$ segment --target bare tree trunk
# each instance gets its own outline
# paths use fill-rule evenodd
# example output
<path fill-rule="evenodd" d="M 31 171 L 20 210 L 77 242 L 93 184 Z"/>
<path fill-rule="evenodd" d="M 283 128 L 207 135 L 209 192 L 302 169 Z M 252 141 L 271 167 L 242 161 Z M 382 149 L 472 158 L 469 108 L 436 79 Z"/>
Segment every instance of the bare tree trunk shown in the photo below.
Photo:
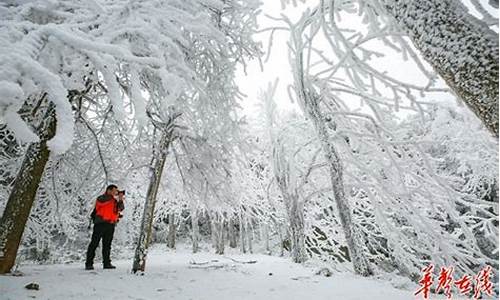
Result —
<path fill-rule="evenodd" d="M 285 157 L 285 151 L 283 146 L 279 140 L 273 151 L 273 158 L 275 161 L 275 167 L 274 171 L 276 180 L 280 189 L 288 219 L 292 235 L 291 255 L 294 262 L 299 263 L 305 262 L 307 260 L 307 256 L 305 248 L 305 237 L 304 214 L 304 209 L 303 204 L 300 200 L 297 191 L 292 189 L 290 182 L 290 164 Z"/>
<path fill-rule="evenodd" d="M 358 233 L 355 225 L 352 220 L 352 212 L 347 198 L 345 194 L 343 176 L 343 168 L 338 154 L 335 147 L 329 138 L 324 118 L 321 115 L 319 109 L 319 96 L 315 94 L 306 94 L 304 89 L 305 102 L 307 106 L 308 113 L 312 120 L 318 133 L 326 160 L 329 166 L 330 174 L 334 197 L 339 215 L 340 222 L 347 242 L 355 273 L 364 276 L 368 276 L 373 274 L 368 261 L 363 253 L 364 245 L 363 237 Z"/>
<path fill-rule="evenodd" d="M 246 247 L 246 233 L 245 222 L 244 217 L 242 213 L 240 213 L 239 220 L 239 228 L 240 246 L 240 250 L 242 253 L 246 253 L 247 252 Z"/>
<path fill-rule="evenodd" d="M 280 243 L 280 257 L 283 257 L 284 255 L 284 241 L 285 243 L 284 236 L 282 226 L 281 224 L 278 224 L 278 232 Z"/>
<path fill-rule="evenodd" d="M 152 223 L 153 221 L 157 193 L 161 178 L 172 134 L 171 132 L 164 131 L 162 134 L 161 139 L 157 148 L 159 150 L 154 155 L 151 167 L 151 175 L 146 197 L 143 216 L 141 224 L 140 233 L 135 252 L 132 271 L 135 273 L 140 270 L 141 271 L 145 271 L 145 266 L 148 246 L 151 240 Z"/>
<path fill-rule="evenodd" d="M 210 228 L 211 240 L 212 244 L 212 248 L 216 249 L 216 231 L 215 224 L 214 215 L 209 213 L 208 216 L 209 216 Z"/>
<path fill-rule="evenodd" d="M 245 223 L 245 229 L 248 246 L 248 249 L 249 253 L 253 253 L 253 229 L 251 223 L 246 218 Z"/>
<path fill-rule="evenodd" d="M 282 193 L 290 227 L 291 235 L 291 254 L 292 260 L 296 263 L 302 263 L 306 261 L 307 257 L 305 241 L 304 210 L 303 205 L 296 193 L 290 194 L 286 185 L 287 180 L 282 177 L 277 180 L 282 192 Z M 281 247 L 284 248 L 283 242 Z M 281 235 L 279 239 L 282 239 Z"/>
<path fill-rule="evenodd" d="M 272 253 L 270 248 L 269 237 L 269 225 L 266 221 L 263 228 L 263 236 L 266 253 L 269 255 Z"/>
<path fill-rule="evenodd" d="M 29 217 L 32 206 L 50 154 L 50 152 L 47 146 L 47 141 L 55 135 L 56 122 L 54 104 L 49 104 L 43 120 L 37 131 L 40 138 L 40 142 L 32 143 L 28 148 L 21 166 L 12 185 L 12 189 L 10 194 L 0 222 L 0 275 L 9 272 L 15 263 L 17 253 L 27 221 Z"/>
<path fill-rule="evenodd" d="M 353 222 L 351 209 L 347 198 L 345 194 L 343 176 L 343 168 L 338 154 L 334 145 L 330 140 L 327 129 L 324 116 L 321 114 L 319 105 L 321 98 L 317 95 L 313 89 L 306 85 L 304 78 L 303 59 L 302 49 L 295 54 L 296 73 L 294 77 L 297 94 L 304 107 L 306 113 L 312 120 L 322 146 L 323 151 L 329 168 L 334 198 L 339 213 L 339 217 L 347 243 L 352 261 L 355 273 L 364 276 L 368 276 L 373 274 L 368 261 L 363 254 L 364 238 L 358 233 L 355 225 Z"/>
<path fill-rule="evenodd" d="M 237 246 L 237 239 L 235 230 L 234 217 L 234 216 L 229 218 L 228 231 L 229 247 L 234 248 L 238 247 Z"/>
<path fill-rule="evenodd" d="M 192 209 L 191 212 L 192 233 L 192 243 L 193 241 L 192 249 L 193 253 L 197 253 L 199 250 L 199 231 L 198 216 L 198 212 L 196 209 Z"/>
<path fill-rule="evenodd" d="M 306 261 L 307 257 L 305 241 L 304 211 L 303 202 L 298 200 L 298 195 L 294 195 L 293 199 L 289 200 L 291 201 L 289 211 L 290 224 L 292 236 L 292 260 L 297 263 L 302 263 Z"/>
<path fill-rule="evenodd" d="M 424 58 L 445 81 L 460 99 L 475 113 L 490 132 L 498 138 L 499 57 L 499 36 L 485 24 L 468 13 L 461 1 L 449 0 L 405 1 L 384 0 L 385 7 L 411 39 Z"/>
<path fill-rule="evenodd" d="M 224 218 L 221 214 L 217 213 L 215 213 L 212 219 L 214 239 L 215 254 L 224 255 L 224 248 L 225 244 L 224 235 L 225 222 Z"/>
<path fill-rule="evenodd" d="M 176 230 L 175 217 L 174 213 L 169 213 L 168 216 L 168 223 L 169 221 L 167 240 L 167 247 L 173 249 L 175 249 L 176 237 Z"/>

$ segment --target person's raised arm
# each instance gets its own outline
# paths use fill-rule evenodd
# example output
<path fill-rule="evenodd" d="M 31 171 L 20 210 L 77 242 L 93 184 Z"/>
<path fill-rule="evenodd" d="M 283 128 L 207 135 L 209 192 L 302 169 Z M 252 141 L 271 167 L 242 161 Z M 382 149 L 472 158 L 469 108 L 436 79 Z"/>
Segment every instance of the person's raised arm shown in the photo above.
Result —
<path fill-rule="evenodd" d="M 124 193 L 119 193 L 118 196 L 117 207 L 118 211 L 123 211 L 124 209 Z"/>

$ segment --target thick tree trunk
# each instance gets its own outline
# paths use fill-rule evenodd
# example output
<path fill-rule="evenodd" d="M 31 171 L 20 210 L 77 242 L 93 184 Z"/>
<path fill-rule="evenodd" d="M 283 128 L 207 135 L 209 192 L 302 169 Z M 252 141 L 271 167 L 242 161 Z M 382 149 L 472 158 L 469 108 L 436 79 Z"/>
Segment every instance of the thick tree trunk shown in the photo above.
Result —
<path fill-rule="evenodd" d="M 174 213 L 169 213 L 168 216 L 168 220 L 169 224 L 168 227 L 167 246 L 168 248 L 175 249 L 176 237 L 176 229 L 175 218 Z"/>
<path fill-rule="evenodd" d="M 273 158 L 275 161 L 275 177 L 281 191 L 290 229 L 292 235 L 291 240 L 292 243 L 291 248 L 291 255 L 293 262 L 300 263 L 307 261 L 307 256 L 305 246 L 304 208 L 303 204 L 300 200 L 297 191 L 290 187 L 290 167 L 288 162 L 284 155 L 284 150 L 282 145 L 278 145 L 273 151 Z"/>
<path fill-rule="evenodd" d="M 289 211 L 290 226 L 292 235 L 292 250 L 291 252 L 292 260 L 297 263 L 302 263 L 307 260 L 307 256 L 305 242 L 304 210 L 302 202 L 298 200 L 298 195 L 295 195 L 290 204 Z"/>
<path fill-rule="evenodd" d="M 146 261 L 147 251 L 151 238 L 152 224 L 154 216 L 154 210 L 156 202 L 156 198 L 167 154 L 171 139 L 171 132 L 163 132 L 160 142 L 157 148 L 158 150 L 154 155 L 151 168 L 151 175 L 146 197 L 143 216 L 141 224 L 140 233 L 135 252 L 132 271 L 135 273 L 138 271 L 144 271 Z"/>
<path fill-rule="evenodd" d="M 225 243 L 224 235 L 225 221 L 223 216 L 217 213 L 213 215 L 212 222 L 212 228 L 214 236 L 214 243 L 215 253 L 221 255 L 225 254 L 224 253 L 224 249 Z"/>
<path fill-rule="evenodd" d="M 415 46 L 420 52 L 424 58 L 445 81 L 460 99 L 475 113 L 490 132 L 498 138 L 499 55 L 499 36 L 484 23 L 478 20 L 467 12 L 461 1 L 453 0 L 428 0 L 424 1 L 394 0 L 383 0 L 387 10 L 397 21 L 400 26 L 409 36 Z"/>
<path fill-rule="evenodd" d="M 286 185 L 286 180 L 282 177 L 277 177 L 284 201 L 291 233 L 291 254 L 292 260 L 296 263 L 302 263 L 307 260 L 307 256 L 305 244 L 304 210 L 303 203 L 299 200 L 299 196 L 295 193 L 292 194 L 288 192 L 288 188 Z"/>
<path fill-rule="evenodd" d="M 196 209 L 192 209 L 191 212 L 192 235 L 192 249 L 193 253 L 197 253 L 199 250 L 199 229 L 198 216 L 198 212 Z"/>
<path fill-rule="evenodd" d="M 10 194 L 0 222 L 0 274 L 9 272 L 15 263 L 17 253 L 28 218 L 46 165 L 49 158 L 50 152 L 47 146 L 47 141 L 53 137 L 55 133 L 56 123 L 55 112 L 53 104 L 49 104 L 44 119 L 38 129 L 40 142 L 32 143 L 28 148 L 21 166 L 13 183 L 12 189 Z"/>

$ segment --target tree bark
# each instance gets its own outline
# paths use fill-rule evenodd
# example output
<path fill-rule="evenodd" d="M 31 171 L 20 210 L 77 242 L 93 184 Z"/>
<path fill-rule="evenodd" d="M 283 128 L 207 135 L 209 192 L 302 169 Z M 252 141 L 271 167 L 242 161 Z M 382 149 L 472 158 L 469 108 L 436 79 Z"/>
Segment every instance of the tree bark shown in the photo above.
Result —
<path fill-rule="evenodd" d="M 12 189 L 10 194 L 0 222 L 0 274 L 10 272 L 15 263 L 17 253 L 27 221 L 29 217 L 32 206 L 47 163 L 49 158 L 50 152 L 47 146 L 47 142 L 55 135 L 56 122 L 54 105 L 50 103 L 48 107 L 43 120 L 37 131 L 40 138 L 40 142 L 32 143 L 28 148 L 21 166 L 13 183 Z"/>
<path fill-rule="evenodd" d="M 343 168 L 338 154 L 334 144 L 330 141 L 325 122 L 319 110 L 319 96 L 313 93 L 307 94 L 304 90 L 304 96 L 306 99 L 307 110 L 309 115 L 313 121 L 322 145 L 323 151 L 329 168 L 334 197 L 339 215 L 339 219 L 343 229 L 349 250 L 350 257 L 351 257 L 355 273 L 364 276 L 368 276 L 373 274 L 368 261 L 363 253 L 364 243 L 362 236 L 357 231 L 355 225 L 352 220 L 352 212 L 347 198 L 345 194 L 343 175 Z"/>
<path fill-rule="evenodd" d="M 307 260 L 307 256 L 305 248 L 305 237 L 304 214 L 304 209 L 303 204 L 299 199 L 298 193 L 293 192 L 289 192 L 288 180 L 289 174 L 284 174 L 281 172 L 288 172 L 285 170 L 276 170 L 277 172 L 275 175 L 282 195 L 285 208 L 287 215 L 291 233 L 291 254 L 292 260 L 296 263 L 302 263 Z M 276 163 L 280 165 L 287 162 L 282 161 Z M 281 156 L 274 159 L 282 160 Z M 275 153 L 279 153 L 276 150 Z"/>
<path fill-rule="evenodd" d="M 383 0 L 388 13 L 395 18 L 401 28 L 405 31 L 424 58 L 445 81 L 455 93 L 477 116 L 491 133 L 498 138 L 499 57 L 499 36 L 483 22 L 470 15 L 460 1 L 452 0 L 400 1 L 390 0 Z"/>
<path fill-rule="evenodd" d="M 246 253 L 247 252 L 246 245 L 246 232 L 244 216 L 241 212 L 240 214 L 239 219 L 239 228 L 240 246 L 240 250 L 242 253 Z"/>
<path fill-rule="evenodd" d="M 191 212 L 192 235 L 192 249 L 193 253 L 197 253 L 199 250 L 199 229 L 198 216 L 198 212 L 196 209 L 192 209 Z"/>
<path fill-rule="evenodd" d="M 347 198 L 345 195 L 343 175 L 343 168 L 334 144 L 330 140 L 326 125 L 326 119 L 321 115 L 320 104 L 321 98 L 313 89 L 306 85 L 304 78 L 303 59 L 303 48 L 299 48 L 294 58 L 295 60 L 296 70 L 294 75 L 295 87 L 299 100 L 302 102 L 306 115 L 311 118 L 321 144 L 325 158 L 329 168 L 334 198 L 339 215 L 339 219 L 347 242 L 355 273 L 364 276 L 369 276 L 373 274 L 372 270 L 367 259 L 363 254 L 364 239 L 357 231 L 356 227 L 352 220 L 352 212 Z"/>
<path fill-rule="evenodd" d="M 267 254 L 270 255 L 272 254 L 269 241 L 269 223 L 265 222 L 263 226 L 263 232 L 264 238 L 263 236 L 265 248 Z"/>
<path fill-rule="evenodd" d="M 298 191 L 291 187 L 290 178 L 290 163 L 285 156 L 285 151 L 283 146 L 278 139 L 276 142 L 277 144 L 273 150 L 273 158 L 275 162 L 274 174 L 283 198 L 283 201 L 287 215 L 289 225 L 292 236 L 291 239 L 291 255 L 293 262 L 300 263 L 307 261 L 307 256 L 305 248 L 305 237 L 304 214 L 304 208 L 303 203 L 299 198 Z"/>
<path fill-rule="evenodd" d="M 251 222 L 248 221 L 248 219 L 245 219 L 245 227 L 246 237 L 248 245 L 248 251 L 249 253 L 253 253 L 253 230 Z"/>
<path fill-rule="evenodd" d="M 215 253 L 221 255 L 225 254 L 224 253 L 224 248 L 225 244 L 224 235 L 225 221 L 223 216 L 218 213 L 215 213 L 212 219 L 212 228 L 214 236 L 214 241 Z"/>
<path fill-rule="evenodd" d="M 303 202 L 298 200 L 298 195 L 294 195 L 295 196 L 291 201 L 289 210 L 290 224 L 292 236 L 292 252 L 291 250 L 292 260 L 296 263 L 302 263 L 307 260 L 307 256 L 305 242 L 305 234 L 304 215 L 304 211 Z"/>
<path fill-rule="evenodd" d="M 228 226 L 228 231 L 229 247 L 232 248 L 236 248 L 237 246 L 237 238 L 235 228 L 234 217 L 232 217 L 229 219 Z"/>
<path fill-rule="evenodd" d="M 282 225 L 280 224 L 278 224 L 278 232 L 280 244 L 280 257 L 283 257 L 284 255 L 284 246 L 285 240 L 283 232 Z"/>
<path fill-rule="evenodd" d="M 167 246 L 168 248 L 175 249 L 176 237 L 176 230 L 175 217 L 174 213 L 169 213 L 168 216 L 169 225 L 168 227 Z"/>
<path fill-rule="evenodd" d="M 154 210 L 156 202 L 156 198 L 163 170 L 167 155 L 167 151 L 171 140 L 172 132 L 163 131 L 160 141 L 157 148 L 159 150 L 154 155 L 151 167 L 151 175 L 146 197 L 143 216 L 141 224 L 140 233 L 135 252 L 132 270 L 134 274 L 138 271 L 145 271 L 145 266 L 148 246 L 151 240 L 152 224 L 154 216 Z"/>

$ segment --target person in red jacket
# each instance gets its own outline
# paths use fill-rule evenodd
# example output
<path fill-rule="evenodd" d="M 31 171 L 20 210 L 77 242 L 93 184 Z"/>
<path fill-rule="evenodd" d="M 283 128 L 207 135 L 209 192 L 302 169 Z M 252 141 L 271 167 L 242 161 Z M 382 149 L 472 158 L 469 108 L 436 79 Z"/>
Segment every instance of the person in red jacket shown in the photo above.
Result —
<path fill-rule="evenodd" d="M 98 246 L 101 239 L 102 239 L 102 249 L 103 269 L 115 269 L 116 267 L 111 264 L 110 255 L 113 236 L 116 224 L 121 216 L 121 213 L 124 209 L 124 191 L 118 191 L 118 187 L 115 185 L 109 185 L 106 189 L 105 193 L 97 198 L 92 216 L 94 225 L 91 240 L 87 250 L 85 266 L 85 270 L 93 270 L 93 263 L 95 255 L 95 251 Z"/>

